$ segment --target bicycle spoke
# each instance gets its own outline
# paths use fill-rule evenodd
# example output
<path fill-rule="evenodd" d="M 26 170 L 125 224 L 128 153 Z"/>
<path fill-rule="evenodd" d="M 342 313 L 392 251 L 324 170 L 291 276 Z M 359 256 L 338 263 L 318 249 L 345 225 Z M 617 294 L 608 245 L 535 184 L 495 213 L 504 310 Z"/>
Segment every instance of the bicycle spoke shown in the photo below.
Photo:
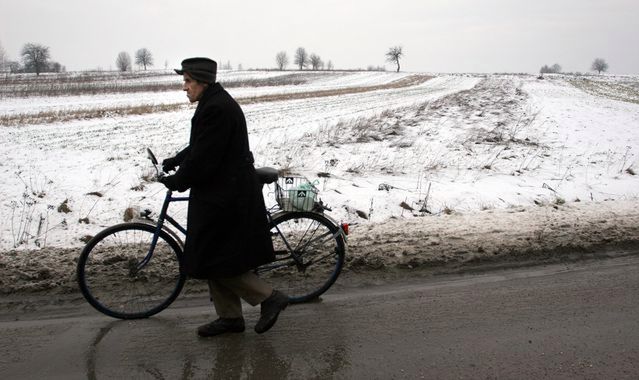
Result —
<path fill-rule="evenodd" d="M 177 296 L 184 282 L 184 278 L 180 271 L 179 254 L 179 246 L 174 242 L 170 243 L 170 238 L 162 234 L 149 261 L 140 268 L 140 264 L 147 258 L 156 227 L 134 223 L 116 226 L 101 233 L 89 243 L 83 252 L 78 267 L 78 280 L 84 295 L 94 307 L 106 314 L 122 318 L 132 318 L 149 316 L 164 308 Z"/>
<path fill-rule="evenodd" d="M 326 259 L 329 259 L 334 257 L 335 253 L 330 253 L 313 259 L 312 259 L 309 261 L 304 263 L 304 266 L 309 266 L 322 262 Z"/>
<path fill-rule="evenodd" d="M 304 213 L 296 212 L 282 215 L 273 221 L 272 236 L 276 251 L 289 250 L 287 255 L 279 255 L 277 260 L 258 269 L 258 273 L 271 281 L 275 287 L 283 290 L 288 293 L 293 302 L 299 302 L 316 297 L 330 287 L 339 274 L 343 263 L 344 247 L 338 227 L 321 215 L 308 212 Z"/>

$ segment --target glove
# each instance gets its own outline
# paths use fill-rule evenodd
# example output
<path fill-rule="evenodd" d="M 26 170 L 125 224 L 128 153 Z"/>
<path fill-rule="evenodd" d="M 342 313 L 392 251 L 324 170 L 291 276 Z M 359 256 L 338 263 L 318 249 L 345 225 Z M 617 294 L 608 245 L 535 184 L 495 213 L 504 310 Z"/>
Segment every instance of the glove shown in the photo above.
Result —
<path fill-rule="evenodd" d="M 174 191 L 178 190 L 178 187 L 176 179 L 174 175 L 170 175 L 172 176 L 166 176 L 158 178 L 158 181 L 166 186 L 169 190 Z"/>
<path fill-rule="evenodd" d="M 178 165 L 180 164 L 175 156 L 171 158 L 163 159 L 162 164 L 162 168 L 163 172 L 168 173 L 169 173 L 169 171 L 175 170 Z"/>

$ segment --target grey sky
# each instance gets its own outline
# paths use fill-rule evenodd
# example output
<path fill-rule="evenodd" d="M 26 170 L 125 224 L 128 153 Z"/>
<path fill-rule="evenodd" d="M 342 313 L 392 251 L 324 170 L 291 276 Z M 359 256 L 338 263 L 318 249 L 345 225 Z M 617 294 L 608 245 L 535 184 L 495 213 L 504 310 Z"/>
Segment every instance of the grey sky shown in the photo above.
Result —
<path fill-rule="evenodd" d="M 101 0 L 0 0 L 0 42 L 10 59 L 18 60 L 21 47 L 29 41 L 49 45 L 52 58 L 71 70 L 115 68 L 115 59 L 120 50 L 133 54 L 138 48 L 146 47 L 153 53 L 156 67 L 177 67 L 182 58 L 193 56 L 208 56 L 219 61 L 250 68 L 275 67 L 275 56 L 278 51 L 287 51 L 291 62 L 296 47 L 303 46 L 310 53 L 316 53 L 325 61 L 331 60 L 337 68 L 363 68 L 385 64 L 390 71 L 394 66 L 384 61 L 384 53 L 393 45 L 402 45 L 405 55 L 401 70 L 443 72 L 537 72 L 542 65 L 558 63 L 567 71 L 588 71 L 594 58 L 601 57 L 608 61 L 612 73 L 639 75 L 639 0 L 374 0 L 270 1 L 248 0 Z"/>

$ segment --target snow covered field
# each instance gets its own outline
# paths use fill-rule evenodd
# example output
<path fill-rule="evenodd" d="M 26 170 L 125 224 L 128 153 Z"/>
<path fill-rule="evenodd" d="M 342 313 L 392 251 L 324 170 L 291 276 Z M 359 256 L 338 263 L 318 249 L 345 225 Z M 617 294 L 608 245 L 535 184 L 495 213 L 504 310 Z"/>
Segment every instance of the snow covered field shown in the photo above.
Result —
<path fill-rule="evenodd" d="M 257 166 L 272 166 L 301 174 L 318 183 L 321 199 L 333 208 L 334 219 L 359 223 L 353 230 L 356 245 L 357 230 L 378 233 L 384 225 L 401 230 L 402 224 L 418 230 L 450 215 L 485 215 L 487 210 L 495 215 L 519 208 L 579 208 L 583 204 L 596 215 L 596 205 L 613 200 L 618 202 L 617 213 L 639 207 L 639 128 L 638 77 L 590 77 L 588 88 L 579 85 L 580 78 L 549 75 L 541 81 L 534 76 L 502 75 L 439 75 L 416 86 L 380 88 L 412 74 L 383 72 L 309 73 L 306 84 L 296 85 L 228 88 L 230 93 L 239 98 L 272 94 L 309 92 L 358 87 L 375 87 L 374 91 L 246 104 L 244 108 Z M 83 240 L 109 225 L 121 222 L 127 207 L 159 211 L 164 194 L 163 185 L 146 181 L 151 169 L 144 150 L 149 147 L 161 158 L 171 155 L 186 145 L 193 106 L 185 106 L 178 111 L 15 126 L 0 126 L 0 249 L 83 246 Z M 187 103 L 181 91 L 44 97 L 0 98 L 0 111 L 3 115 L 80 108 L 106 108 L 119 105 Z M 260 73 L 222 73 L 220 77 L 255 75 Z M 268 204 L 274 204 L 272 193 L 265 189 Z M 184 218 L 184 210 L 178 206 L 174 212 Z M 593 90 L 590 83 L 604 83 Z"/>
<path fill-rule="evenodd" d="M 92 82 L 88 85 L 80 83 L 91 88 L 100 88 L 110 84 L 123 92 L 98 93 L 89 95 L 73 95 L 74 86 L 68 85 L 71 95 L 59 96 L 48 96 L 32 95 L 27 97 L 5 96 L 0 103 L 0 113 L 7 116 L 18 115 L 31 115 L 46 112 L 70 110 L 98 110 L 108 108 L 131 106 L 156 105 L 182 103 L 186 105 L 184 93 L 179 90 L 181 86 L 181 77 L 172 72 L 163 76 L 144 76 L 133 79 L 123 79 L 113 80 L 116 84 L 108 83 L 108 79 Z M 333 90 L 343 88 L 384 85 L 410 75 L 406 73 L 395 74 L 374 72 L 357 72 L 349 73 L 317 72 L 306 74 L 275 71 L 263 72 L 246 71 L 242 72 L 218 72 L 218 80 L 222 83 L 228 83 L 233 95 L 238 98 L 245 98 L 276 94 L 289 94 L 310 91 Z M 166 83 L 173 85 L 178 90 L 172 91 L 135 91 L 126 92 L 126 89 L 138 87 L 144 88 L 145 84 L 156 85 Z M 55 83 L 47 85 L 53 79 L 45 79 L 43 84 L 34 83 L 15 85 L 17 91 L 31 86 L 37 95 L 39 89 L 47 90 L 57 85 Z M 250 86 L 250 84 L 269 79 L 276 84 L 279 78 L 283 83 L 292 82 L 307 82 L 303 85 L 270 85 Z M 8 86 L 0 93 L 10 95 L 12 86 Z M 59 84 L 63 89 L 65 84 Z"/>

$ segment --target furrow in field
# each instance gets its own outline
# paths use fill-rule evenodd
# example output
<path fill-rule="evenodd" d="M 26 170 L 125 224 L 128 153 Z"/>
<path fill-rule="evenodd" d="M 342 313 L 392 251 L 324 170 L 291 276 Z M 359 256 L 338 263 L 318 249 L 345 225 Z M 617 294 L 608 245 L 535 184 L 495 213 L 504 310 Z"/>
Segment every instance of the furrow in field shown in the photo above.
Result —
<path fill-rule="evenodd" d="M 34 108 L 29 106 L 30 102 L 23 99 L 19 102 L 7 102 L 1 107 L 3 114 L 0 118 L 0 126 L 18 126 L 32 124 L 43 124 L 110 117 L 117 117 L 183 110 L 189 108 L 185 105 L 183 93 L 176 91 L 172 93 L 150 93 L 145 97 L 133 95 L 102 95 L 88 99 L 65 99 L 61 97 L 50 97 L 42 99 L 43 105 Z M 375 77 L 363 77 L 356 75 L 344 84 L 335 80 L 323 81 L 307 86 L 292 86 L 270 87 L 262 89 L 236 89 L 231 92 L 240 104 L 245 105 L 249 104 L 335 96 L 416 86 L 432 78 L 431 76 L 419 74 L 398 77 L 381 76 L 379 74 Z"/>
<path fill-rule="evenodd" d="M 289 138 L 309 132 L 308 128 L 315 128 L 345 119 L 408 105 L 445 95 L 454 91 L 472 86 L 476 79 L 468 78 L 447 77 L 434 79 L 418 86 L 388 90 L 291 101 L 287 100 L 247 105 L 244 109 L 253 139 L 260 139 L 259 134 L 272 132 L 278 130 L 290 130 Z M 124 149 L 136 146 L 142 141 L 158 142 L 162 145 L 186 142 L 187 131 L 192 110 L 187 109 L 182 111 L 130 117 L 125 119 L 110 119 L 83 121 L 61 124 L 21 127 L 5 128 L 9 139 L 18 145 L 34 146 L 43 151 L 63 149 L 92 151 L 97 149 L 111 151 L 114 156 Z"/>

